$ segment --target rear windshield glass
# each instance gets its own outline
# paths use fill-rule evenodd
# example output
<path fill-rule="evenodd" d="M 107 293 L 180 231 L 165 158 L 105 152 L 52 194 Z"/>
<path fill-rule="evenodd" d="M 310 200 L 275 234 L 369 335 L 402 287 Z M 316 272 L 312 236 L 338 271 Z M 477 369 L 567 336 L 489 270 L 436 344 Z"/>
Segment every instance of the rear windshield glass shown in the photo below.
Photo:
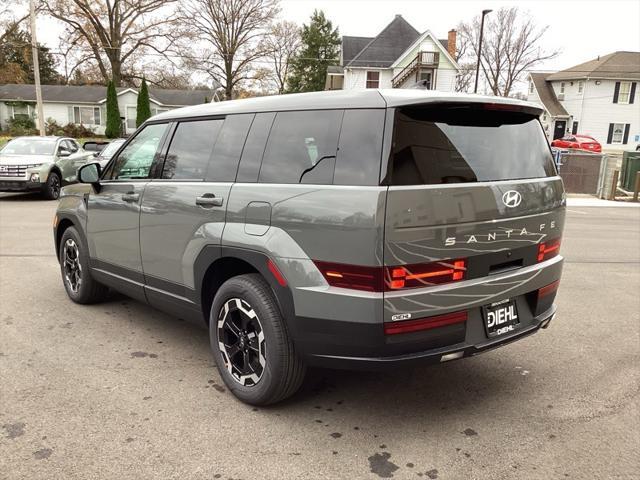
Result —
<path fill-rule="evenodd" d="M 458 183 L 536 178 L 556 175 L 554 164 L 547 142 L 537 118 L 530 113 L 499 110 L 486 110 L 479 107 L 458 106 L 442 108 L 406 108 L 398 110 L 395 121 L 389 183 L 393 185 L 409 185 Z"/>

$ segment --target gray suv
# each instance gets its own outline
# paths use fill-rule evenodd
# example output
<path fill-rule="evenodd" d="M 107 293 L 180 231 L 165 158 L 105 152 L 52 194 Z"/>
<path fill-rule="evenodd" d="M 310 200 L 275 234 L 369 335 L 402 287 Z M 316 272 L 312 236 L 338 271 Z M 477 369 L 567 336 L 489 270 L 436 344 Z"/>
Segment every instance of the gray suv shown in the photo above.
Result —
<path fill-rule="evenodd" d="M 403 368 L 418 362 L 441 362 L 475 355 L 546 328 L 556 312 L 554 302 L 563 264 L 559 251 L 565 215 L 564 191 L 538 118 L 542 111 L 537 105 L 509 99 L 439 93 L 416 90 L 363 90 L 286 95 L 200 105 L 163 113 L 146 122 L 102 170 L 95 162 L 80 168 L 79 184 L 64 188 L 54 223 L 54 237 L 65 289 L 73 302 L 90 303 L 102 299 L 110 288 L 208 328 L 215 362 L 226 385 L 241 400 L 256 405 L 274 403 L 292 395 L 301 384 L 307 366 L 366 369 L 388 367 Z"/>

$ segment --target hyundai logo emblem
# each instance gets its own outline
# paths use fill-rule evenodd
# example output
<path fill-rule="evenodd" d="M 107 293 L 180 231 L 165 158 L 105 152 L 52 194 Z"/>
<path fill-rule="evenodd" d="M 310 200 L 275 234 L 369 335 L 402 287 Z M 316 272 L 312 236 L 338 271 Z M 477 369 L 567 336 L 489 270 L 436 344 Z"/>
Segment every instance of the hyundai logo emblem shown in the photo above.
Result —
<path fill-rule="evenodd" d="M 514 190 L 509 190 L 503 194 L 502 199 L 504 205 L 510 208 L 514 208 L 521 204 L 522 198 L 520 193 Z"/>

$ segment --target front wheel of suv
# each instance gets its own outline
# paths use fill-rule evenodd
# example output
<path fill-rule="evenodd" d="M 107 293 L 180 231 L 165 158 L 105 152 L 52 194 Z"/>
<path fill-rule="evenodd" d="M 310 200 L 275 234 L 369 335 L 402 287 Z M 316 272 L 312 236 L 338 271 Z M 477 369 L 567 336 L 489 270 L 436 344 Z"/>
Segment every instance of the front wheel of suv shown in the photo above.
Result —
<path fill-rule="evenodd" d="M 63 233 L 59 248 L 59 260 L 64 287 L 70 299 L 75 302 L 81 304 L 89 304 L 98 302 L 102 300 L 107 296 L 108 288 L 93 279 L 90 273 L 88 253 L 85 248 L 77 231 L 74 227 L 69 227 Z"/>
<path fill-rule="evenodd" d="M 265 405 L 278 402 L 294 394 L 300 387 L 306 371 L 304 364 L 297 354 L 269 285 L 259 274 L 247 274 L 232 278 L 224 283 L 215 295 L 210 314 L 210 341 L 217 367 L 224 382 L 234 395 L 244 402 L 254 405 Z"/>

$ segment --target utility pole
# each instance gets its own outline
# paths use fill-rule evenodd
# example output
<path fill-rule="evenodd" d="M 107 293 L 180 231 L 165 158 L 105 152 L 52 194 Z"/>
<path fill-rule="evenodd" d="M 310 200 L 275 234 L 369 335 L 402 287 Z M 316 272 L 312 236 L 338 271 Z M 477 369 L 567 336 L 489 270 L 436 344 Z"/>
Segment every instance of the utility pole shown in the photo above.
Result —
<path fill-rule="evenodd" d="M 482 11 L 481 27 L 480 32 L 479 38 L 478 55 L 476 71 L 476 76 L 475 80 L 474 93 L 477 93 L 479 73 L 479 71 L 481 60 L 482 48 L 483 36 L 483 32 L 485 16 L 493 10 L 487 9 Z"/>
<path fill-rule="evenodd" d="M 38 128 L 40 136 L 44 136 L 45 134 L 44 119 L 40 78 L 38 51 L 38 47 L 36 33 L 35 0 L 30 0 L 30 20 L 31 28 L 32 52 L 35 84 L 36 92 L 37 114 Z"/>

